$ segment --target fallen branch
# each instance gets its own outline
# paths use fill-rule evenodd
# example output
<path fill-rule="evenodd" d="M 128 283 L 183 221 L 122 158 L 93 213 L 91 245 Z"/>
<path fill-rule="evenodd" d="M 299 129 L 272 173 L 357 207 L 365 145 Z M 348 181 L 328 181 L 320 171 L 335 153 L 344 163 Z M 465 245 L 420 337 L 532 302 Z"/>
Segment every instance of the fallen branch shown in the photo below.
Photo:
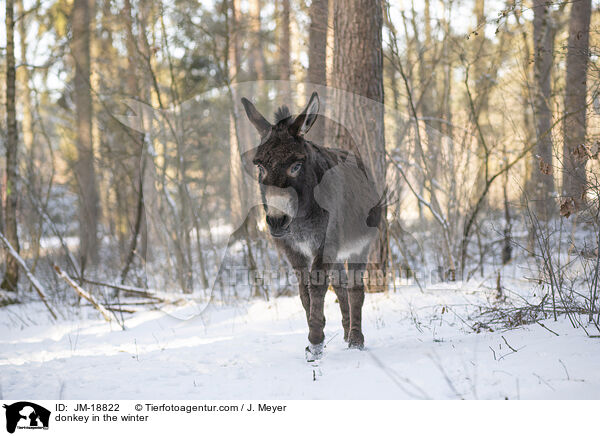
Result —
<path fill-rule="evenodd" d="M 27 277 L 37 292 L 43 302 L 54 319 L 56 320 L 58 319 L 56 314 L 47 300 L 45 289 L 33 274 L 27 266 L 24 260 L 17 252 L 12 246 L 6 238 L 3 233 L 0 232 L 0 238 L 7 249 L 10 255 L 18 262 L 21 267 L 25 272 Z"/>
<path fill-rule="evenodd" d="M 113 311 L 127 313 L 132 314 L 138 312 L 134 309 L 130 309 L 121 307 L 111 306 L 105 306 L 106 309 L 110 311 Z M 89 304 L 85 304 L 82 306 L 92 306 Z"/>
<path fill-rule="evenodd" d="M 79 295 L 88 301 L 102 314 L 104 318 L 107 322 L 112 322 L 113 318 L 106 308 L 102 305 L 94 300 L 92 296 L 79 286 L 74 280 L 61 270 L 58 265 L 54 265 L 54 268 L 60 278 L 64 279 Z"/>
<path fill-rule="evenodd" d="M 148 298 L 164 301 L 164 299 L 153 294 L 143 288 L 136 287 L 124 285 L 115 284 L 107 283 L 86 279 L 84 279 L 85 282 L 96 286 L 106 287 L 118 290 L 127 293 L 142 296 Z"/>

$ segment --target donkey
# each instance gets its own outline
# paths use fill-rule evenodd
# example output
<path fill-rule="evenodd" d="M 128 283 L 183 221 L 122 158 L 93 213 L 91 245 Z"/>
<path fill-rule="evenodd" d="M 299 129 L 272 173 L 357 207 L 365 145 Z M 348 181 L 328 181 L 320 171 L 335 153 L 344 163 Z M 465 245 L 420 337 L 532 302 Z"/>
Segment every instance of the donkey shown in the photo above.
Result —
<path fill-rule="evenodd" d="M 326 148 L 304 138 L 317 118 L 320 102 L 315 91 L 303 112 L 294 118 L 286 106 L 280 107 L 275 114 L 275 125 L 268 122 L 247 98 L 241 100 L 249 119 L 260 135 L 260 145 L 245 155 L 258 168 L 257 175 L 268 228 L 278 250 L 286 256 L 298 278 L 300 299 L 305 310 L 309 329 L 306 357 L 309 362 L 322 357 L 324 344 L 324 300 L 329 283 L 334 288 L 341 309 L 344 338 L 350 348 L 362 349 L 365 343 L 360 320 L 364 298 L 364 279 L 370 243 L 377 238 L 383 207 L 383 196 L 378 195 L 373 179 L 358 155 L 340 149 Z"/>

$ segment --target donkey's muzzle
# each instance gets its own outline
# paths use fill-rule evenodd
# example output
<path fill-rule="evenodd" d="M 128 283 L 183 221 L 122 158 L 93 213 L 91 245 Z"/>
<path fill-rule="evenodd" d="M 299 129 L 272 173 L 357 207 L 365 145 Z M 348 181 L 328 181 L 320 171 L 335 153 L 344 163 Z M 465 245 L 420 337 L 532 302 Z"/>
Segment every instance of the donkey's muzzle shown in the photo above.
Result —
<path fill-rule="evenodd" d="M 273 237 L 282 237 L 288 232 L 288 228 L 291 222 L 291 216 L 284 214 L 280 215 L 266 215 L 266 221 L 269 227 L 270 232 Z"/>

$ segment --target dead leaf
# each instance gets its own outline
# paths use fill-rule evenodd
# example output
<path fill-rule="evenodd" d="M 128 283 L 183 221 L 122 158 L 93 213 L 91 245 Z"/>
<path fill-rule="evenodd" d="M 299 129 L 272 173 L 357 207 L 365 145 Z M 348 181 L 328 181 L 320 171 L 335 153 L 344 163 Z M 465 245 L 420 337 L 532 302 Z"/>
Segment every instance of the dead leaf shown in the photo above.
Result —
<path fill-rule="evenodd" d="M 566 197 L 561 200 L 560 209 L 560 215 L 565 217 L 566 218 L 570 217 L 569 216 L 577 211 L 575 203 L 572 197 Z"/>
<path fill-rule="evenodd" d="M 541 156 L 537 156 L 539 162 L 539 166 L 541 173 L 547 175 L 551 175 L 553 174 L 553 170 L 552 165 L 544 161 L 542 157 Z"/>
<path fill-rule="evenodd" d="M 588 154 L 586 148 L 584 144 L 580 144 L 578 145 L 572 149 L 571 153 L 574 158 L 578 161 L 583 161 L 587 160 Z"/>

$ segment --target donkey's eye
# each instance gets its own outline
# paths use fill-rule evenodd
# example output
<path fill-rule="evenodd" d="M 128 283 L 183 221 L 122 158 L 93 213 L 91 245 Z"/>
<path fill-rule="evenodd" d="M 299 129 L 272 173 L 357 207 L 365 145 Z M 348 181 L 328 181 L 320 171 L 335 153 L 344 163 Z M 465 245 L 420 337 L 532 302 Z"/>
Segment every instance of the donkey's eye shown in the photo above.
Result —
<path fill-rule="evenodd" d="M 302 162 L 297 162 L 290 166 L 290 167 L 288 171 L 290 176 L 296 176 L 299 172 L 302 167 Z"/>

